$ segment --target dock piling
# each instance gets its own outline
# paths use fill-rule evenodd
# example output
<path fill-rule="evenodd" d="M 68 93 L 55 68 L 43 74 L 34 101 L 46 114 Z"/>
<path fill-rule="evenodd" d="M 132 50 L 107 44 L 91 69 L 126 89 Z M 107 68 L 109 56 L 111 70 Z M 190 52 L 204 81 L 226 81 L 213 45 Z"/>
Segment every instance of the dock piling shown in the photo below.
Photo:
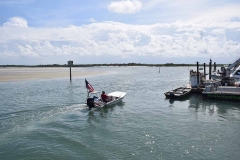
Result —
<path fill-rule="evenodd" d="M 71 70 L 71 66 L 73 66 L 73 61 L 69 60 L 68 63 L 68 64 L 70 68 L 70 82 L 72 79 Z"/>
<path fill-rule="evenodd" d="M 211 78 L 212 66 L 212 60 L 210 58 L 209 67 L 209 81 Z"/>
<path fill-rule="evenodd" d="M 214 71 L 216 71 L 216 62 L 214 62 Z"/>
<path fill-rule="evenodd" d="M 206 64 L 204 62 L 204 77 L 206 80 Z"/>
<path fill-rule="evenodd" d="M 199 86 L 199 62 L 197 62 L 197 86 Z"/>

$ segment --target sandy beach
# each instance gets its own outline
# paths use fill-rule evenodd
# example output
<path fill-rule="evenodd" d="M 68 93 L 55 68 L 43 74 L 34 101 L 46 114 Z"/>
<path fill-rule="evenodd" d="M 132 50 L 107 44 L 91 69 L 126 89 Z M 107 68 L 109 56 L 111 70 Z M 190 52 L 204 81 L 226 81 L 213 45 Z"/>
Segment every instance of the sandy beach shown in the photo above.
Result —
<path fill-rule="evenodd" d="M 70 76 L 70 72 L 69 68 L 23 68 L 16 68 L 12 67 L 10 68 L 0 68 L 0 82 L 20 81 L 36 79 L 52 79 L 65 78 L 69 78 Z M 80 77 L 85 76 L 95 75 L 104 74 L 104 72 L 90 71 L 85 71 L 84 69 L 80 68 L 73 68 L 71 69 L 72 73 L 72 78 Z"/>

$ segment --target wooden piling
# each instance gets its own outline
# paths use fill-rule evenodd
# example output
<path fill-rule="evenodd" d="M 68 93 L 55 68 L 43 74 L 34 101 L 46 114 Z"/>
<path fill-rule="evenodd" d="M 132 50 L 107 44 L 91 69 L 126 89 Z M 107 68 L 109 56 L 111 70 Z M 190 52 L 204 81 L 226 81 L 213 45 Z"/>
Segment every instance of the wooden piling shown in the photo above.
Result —
<path fill-rule="evenodd" d="M 210 58 L 209 67 L 209 81 L 211 78 L 212 66 L 212 60 Z"/>
<path fill-rule="evenodd" d="M 199 85 L 199 62 L 197 62 L 197 85 Z"/>
<path fill-rule="evenodd" d="M 72 80 L 71 71 L 71 65 L 70 68 L 70 82 Z"/>
<path fill-rule="evenodd" d="M 216 62 L 214 62 L 214 71 L 216 71 Z"/>
<path fill-rule="evenodd" d="M 69 60 L 68 63 L 68 64 L 70 68 L 70 82 L 72 79 L 71 70 L 71 66 L 73 66 L 73 61 Z"/>

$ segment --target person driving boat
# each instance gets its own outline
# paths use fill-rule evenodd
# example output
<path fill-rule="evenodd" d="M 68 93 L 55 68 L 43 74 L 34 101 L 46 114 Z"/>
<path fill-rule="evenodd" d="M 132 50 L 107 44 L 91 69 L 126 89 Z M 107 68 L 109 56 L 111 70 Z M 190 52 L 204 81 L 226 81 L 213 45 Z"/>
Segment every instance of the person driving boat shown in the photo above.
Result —
<path fill-rule="evenodd" d="M 112 100 L 109 99 L 111 98 L 109 97 L 105 94 L 105 91 L 102 91 L 101 97 L 102 101 L 106 103 Z"/>

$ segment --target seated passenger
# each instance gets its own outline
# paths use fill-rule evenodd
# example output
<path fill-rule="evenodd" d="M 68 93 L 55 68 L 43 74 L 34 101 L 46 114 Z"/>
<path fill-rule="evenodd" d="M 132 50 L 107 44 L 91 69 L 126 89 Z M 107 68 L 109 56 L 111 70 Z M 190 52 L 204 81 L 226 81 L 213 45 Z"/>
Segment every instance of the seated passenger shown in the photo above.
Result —
<path fill-rule="evenodd" d="M 105 93 L 105 91 L 102 91 L 101 97 L 102 101 L 106 103 L 110 101 L 109 98 Z"/>

